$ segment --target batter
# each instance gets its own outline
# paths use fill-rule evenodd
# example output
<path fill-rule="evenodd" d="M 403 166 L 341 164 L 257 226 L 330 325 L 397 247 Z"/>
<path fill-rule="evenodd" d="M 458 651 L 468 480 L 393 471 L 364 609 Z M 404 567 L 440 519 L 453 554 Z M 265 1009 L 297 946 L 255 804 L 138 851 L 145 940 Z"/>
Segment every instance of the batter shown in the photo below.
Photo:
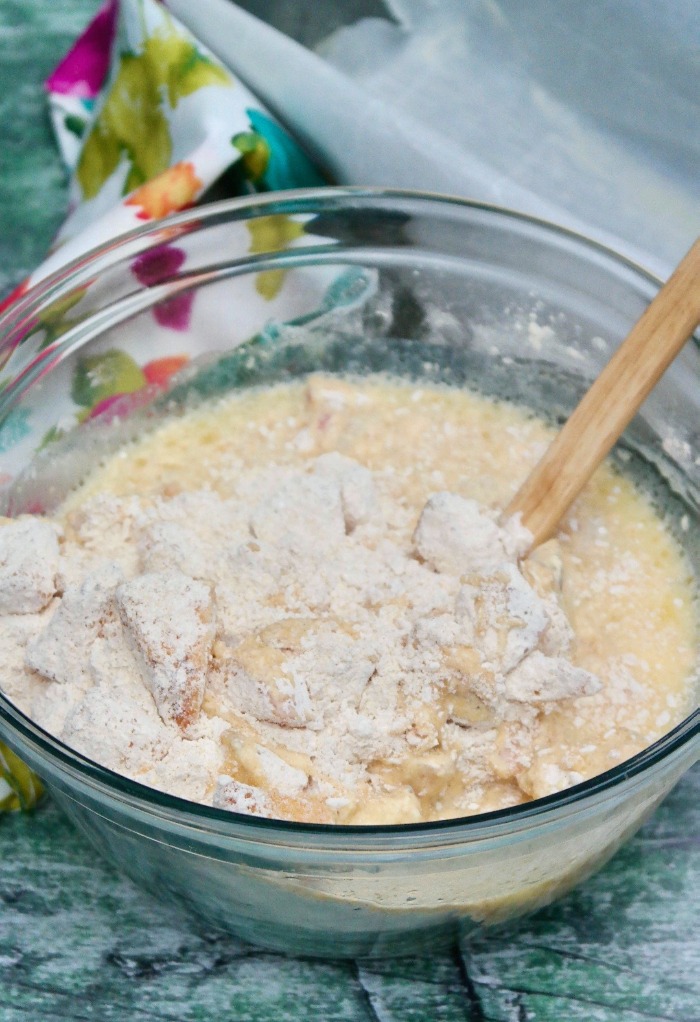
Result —
<path fill-rule="evenodd" d="M 173 419 L 113 457 L 76 491 L 52 519 L 7 520 L 0 530 L 0 669 L 9 696 L 40 724 L 106 767 L 173 794 L 240 812 L 323 823 L 392 824 L 472 815 L 545 796 L 605 771 L 646 747 L 680 721 L 693 707 L 697 617 L 691 569 L 663 522 L 631 482 L 607 463 L 596 474 L 553 540 L 528 555 L 528 536 L 516 521 L 502 523 L 498 516 L 551 439 L 552 429 L 522 409 L 449 387 L 423 387 L 377 377 L 358 381 L 318 375 L 302 382 L 243 392 Z"/>

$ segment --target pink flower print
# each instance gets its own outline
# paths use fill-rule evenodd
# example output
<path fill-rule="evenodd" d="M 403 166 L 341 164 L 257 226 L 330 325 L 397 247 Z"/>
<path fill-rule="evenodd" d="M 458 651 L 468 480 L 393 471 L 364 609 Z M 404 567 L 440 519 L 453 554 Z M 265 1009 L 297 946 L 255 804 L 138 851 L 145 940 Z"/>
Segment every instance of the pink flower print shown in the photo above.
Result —
<path fill-rule="evenodd" d="M 188 291 L 174 296 L 161 302 L 153 308 L 154 317 L 160 325 L 178 331 L 186 331 L 190 326 L 192 306 L 194 301 L 194 291 Z"/>
<path fill-rule="evenodd" d="M 150 385 L 129 393 L 118 393 L 105 398 L 100 401 L 91 409 L 87 418 L 92 420 L 98 418 L 104 423 L 111 423 L 115 421 L 125 419 L 135 411 L 146 406 L 151 403 L 160 390 L 158 386 Z"/>
<path fill-rule="evenodd" d="M 161 245 L 136 258 L 132 264 L 132 271 L 139 282 L 148 287 L 165 282 L 174 276 L 186 260 L 186 254 L 179 248 L 169 245 Z M 194 300 L 194 291 L 188 291 L 166 298 L 153 307 L 154 318 L 161 326 L 180 331 L 187 330 L 190 324 L 192 307 Z"/>
<path fill-rule="evenodd" d="M 167 244 L 155 247 L 135 259 L 131 267 L 132 271 L 139 282 L 146 286 L 152 286 L 163 282 L 175 274 L 185 262 L 186 256 L 182 249 Z"/>
<path fill-rule="evenodd" d="M 105 80 L 109 69 L 119 10 L 119 0 L 107 0 L 96 16 L 44 84 L 49 92 L 74 96 L 85 99 L 94 99 L 99 93 Z"/>

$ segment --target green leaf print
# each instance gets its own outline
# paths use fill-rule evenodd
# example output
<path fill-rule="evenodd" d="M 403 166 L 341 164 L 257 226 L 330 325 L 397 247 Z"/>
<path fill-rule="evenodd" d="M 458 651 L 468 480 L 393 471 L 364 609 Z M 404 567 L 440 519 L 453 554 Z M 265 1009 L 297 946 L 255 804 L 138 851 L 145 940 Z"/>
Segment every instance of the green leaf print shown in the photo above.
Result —
<path fill-rule="evenodd" d="M 87 409 L 92 409 L 101 401 L 117 394 L 131 393 L 146 385 L 146 378 L 136 362 L 126 353 L 116 350 L 111 350 L 99 355 L 81 357 L 76 368 L 72 383 L 71 395 L 75 403 Z"/>
<path fill-rule="evenodd" d="M 266 217 L 261 217 L 246 223 L 251 239 L 249 250 L 252 254 L 279 251 L 287 249 L 292 242 L 305 234 L 304 225 L 286 215 L 277 214 Z M 264 271 L 256 274 L 256 289 L 261 296 L 267 300 L 273 300 L 281 289 L 286 271 L 281 269 Z"/>
<path fill-rule="evenodd" d="M 77 168 L 77 178 L 85 199 L 94 198 L 124 158 L 129 166 L 123 190 L 125 195 L 167 169 L 172 159 L 172 142 L 165 107 L 175 108 L 180 100 L 201 88 L 209 85 L 230 86 L 234 83 L 226 70 L 201 53 L 193 42 L 180 34 L 170 21 L 144 40 L 142 53 L 126 52 L 121 55 L 117 72 L 109 88 L 108 94 L 82 149 Z"/>
<path fill-rule="evenodd" d="M 125 156 L 130 165 L 123 190 L 126 194 L 167 168 L 171 161 L 172 145 L 168 123 L 161 109 L 159 69 L 151 64 L 144 55 L 126 54 L 121 55 L 119 69 L 103 106 L 81 152 L 77 168 L 77 177 L 86 199 L 94 198 Z"/>
<path fill-rule="evenodd" d="M 327 183 L 306 154 L 295 141 L 279 124 L 259 110 L 250 107 L 246 111 L 251 127 L 251 132 L 235 135 L 231 142 L 245 155 L 251 148 L 255 150 L 256 157 L 254 182 L 258 190 L 281 190 L 289 188 L 316 187 Z"/>
<path fill-rule="evenodd" d="M 53 302 L 38 316 L 38 320 L 45 333 L 41 346 L 42 349 L 46 348 L 71 328 L 79 323 L 83 317 L 79 316 L 72 318 L 67 314 L 81 301 L 89 287 L 85 286 L 74 291 L 67 296 Z"/>
<path fill-rule="evenodd" d="M 67 114 L 64 119 L 64 128 L 79 138 L 83 136 L 87 123 L 85 119 L 74 114 Z"/>
<path fill-rule="evenodd" d="M 27 811 L 34 807 L 43 793 L 43 787 L 40 781 L 32 771 L 4 744 L 0 742 L 0 777 L 10 789 L 5 797 L 0 796 L 0 811 L 8 811 L 20 809 Z"/>
<path fill-rule="evenodd" d="M 240 132 L 231 139 L 232 144 L 242 155 L 242 163 L 245 177 L 256 185 L 260 183 L 268 167 L 270 156 L 270 147 L 262 136 L 254 132 Z"/>
<path fill-rule="evenodd" d="M 36 450 L 37 453 L 43 450 L 51 444 L 62 438 L 65 434 L 65 431 L 59 427 L 54 425 L 44 433 L 43 437 Z"/>
<path fill-rule="evenodd" d="M 180 100 L 203 87 L 211 85 L 232 86 L 232 79 L 224 68 L 214 63 L 197 49 L 193 42 L 179 35 L 171 25 L 155 33 L 147 39 L 144 45 L 143 57 L 150 64 L 160 84 L 166 86 L 170 107 L 174 109 Z"/>

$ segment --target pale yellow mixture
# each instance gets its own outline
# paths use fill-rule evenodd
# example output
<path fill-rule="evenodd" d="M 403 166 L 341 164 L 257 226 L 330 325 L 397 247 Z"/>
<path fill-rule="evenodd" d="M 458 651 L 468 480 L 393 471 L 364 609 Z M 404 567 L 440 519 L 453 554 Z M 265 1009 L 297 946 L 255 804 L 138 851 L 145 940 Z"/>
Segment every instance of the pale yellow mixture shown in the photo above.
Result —
<path fill-rule="evenodd" d="M 50 517 L 0 520 L 0 678 L 8 696 L 43 728 L 107 768 L 180 797 L 238 812 L 322 823 L 391 824 L 466 816 L 553 794 L 613 767 L 651 744 L 691 712 L 696 696 L 697 608 L 691 569 L 668 529 L 630 480 L 605 464 L 577 502 L 556 539 L 528 553 L 528 536 L 517 521 L 501 522 L 499 514 L 551 439 L 552 429 L 520 408 L 447 387 L 424 387 L 376 377 L 360 381 L 317 375 L 304 382 L 242 392 L 171 418 L 110 458 Z"/>
<path fill-rule="evenodd" d="M 600 680 L 596 692 L 583 685 L 578 696 L 524 705 L 522 715 L 510 713 L 491 720 L 487 700 L 459 683 L 459 676 L 487 669 L 467 643 L 447 645 L 431 679 L 433 698 L 425 702 L 412 755 L 367 763 L 373 780 L 344 792 L 338 780 L 314 776 L 322 767 L 304 747 L 302 729 L 278 719 L 260 723 L 249 713 L 238 713 L 225 686 L 212 680 L 204 697 L 204 712 L 231 725 L 222 735 L 218 804 L 235 807 L 297 819 L 358 823 L 415 821 L 481 812 L 519 803 L 605 771 L 657 740 L 693 708 L 698 616 L 690 568 L 667 528 L 631 481 L 607 464 L 600 469 L 563 524 L 556 543 L 521 567 L 536 591 L 559 602 L 574 631 L 570 660 Z M 324 453 L 338 452 L 371 470 L 381 481 L 381 495 L 403 511 L 393 524 L 392 540 L 410 549 L 416 525 L 431 494 L 448 491 L 494 509 L 505 506 L 552 437 L 552 429 L 520 408 L 447 387 L 421 386 L 376 378 L 356 382 L 318 376 L 309 381 L 243 392 L 175 419 L 113 457 L 74 494 L 57 515 L 70 534 L 88 501 L 103 493 L 157 500 L 204 488 L 229 498 L 241 473 L 263 466 L 305 466 Z M 324 625 L 279 606 L 283 596 L 273 587 L 265 598 L 282 621 L 237 644 L 218 638 L 212 655 L 219 663 L 262 676 L 283 668 L 285 656 L 304 648 L 305 638 Z M 303 783 L 277 789 L 261 766 L 260 747 L 266 748 Z M 464 781 L 462 735 L 481 736 L 486 766 L 474 767 L 471 785 Z M 520 755 L 524 731 L 521 717 L 527 717 L 527 751 Z M 350 636 L 353 628 L 339 623 L 336 634 Z M 263 790 L 267 809 L 255 795 Z"/>

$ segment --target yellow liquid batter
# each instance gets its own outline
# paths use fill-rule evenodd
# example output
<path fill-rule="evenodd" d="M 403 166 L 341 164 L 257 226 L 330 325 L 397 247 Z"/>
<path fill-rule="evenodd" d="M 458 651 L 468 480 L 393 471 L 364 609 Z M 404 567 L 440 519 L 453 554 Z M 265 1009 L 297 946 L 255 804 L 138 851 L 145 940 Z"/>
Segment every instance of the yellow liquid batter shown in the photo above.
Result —
<path fill-rule="evenodd" d="M 687 715 L 695 702 L 697 611 L 693 574 L 680 548 L 646 498 L 609 462 L 600 468 L 563 523 L 557 539 L 562 566 L 561 603 L 575 634 L 570 659 L 602 681 L 599 692 L 562 700 L 532 714 L 527 737 L 533 747 L 526 762 L 516 763 L 520 722 L 501 720 L 489 749 L 489 783 L 477 782 L 467 793 L 454 768 L 432 770 L 442 751 L 454 753 L 447 738 L 415 760 L 370 763 L 373 787 L 347 791 L 339 801 L 303 794 L 285 797 L 268 789 L 273 815 L 324 822 L 389 823 L 459 816 L 515 804 L 549 792 L 546 779 L 553 766 L 572 783 L 599 774 L 650 745 Z M 68 528 L 91 498 L 100 493 L 156 499 L 206 487 L 228 499 L 242 473 L 263 465 L 303 466 L 324 453 L 336 451 L 381 475 L 384 493 L 406 512 L 393 537 L 408 547 L 425 501 L 436 491 L 449 491 L 494 509 L 504 508 L 553 436 L 553 429 L 523 409 L 454 388 L 410 384 L 376 377 L 360 381 L 318 376 L 307 381 L 238 393 L 175 418 L 114 456 L 68 499 L 57 516 Z M 205 697 L 204 710 L 231 722 L 236 740 L 226 737 L 222 771 L 245 785 L 264 785 L 255 758 L 255 742 L 270 747 L 288 766 L 314 772 L 297 730 L 257 724 L 228 703 L 214 685 Z M 437 734 L 449 715 L 443 701 L 436 710 Z"/>

